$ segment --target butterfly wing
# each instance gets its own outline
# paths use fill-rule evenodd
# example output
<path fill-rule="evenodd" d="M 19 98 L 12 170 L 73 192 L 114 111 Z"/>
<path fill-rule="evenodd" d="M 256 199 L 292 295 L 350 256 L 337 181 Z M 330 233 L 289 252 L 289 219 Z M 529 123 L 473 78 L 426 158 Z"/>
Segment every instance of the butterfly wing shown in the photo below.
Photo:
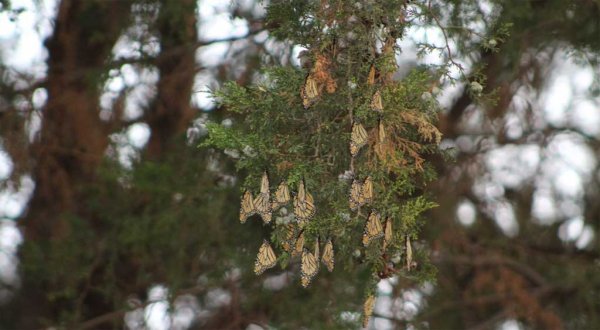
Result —
<path fill-rule="evenodd" d="M 305 233 L 301 232 L 296 240 L 294 245 L 294 249 L 292 252 L 292 256 L 294 256 L 302 254 L 304 247 L 304 234 Z"/>
<path fill-rule="evenodd" d="M 362 125 L 358 123 L 354 123 L 352 129 L 350 146 L 351 156 L 355 156 L 362 147 L 367 143 L 367 139 L 368 135 L 365 129 Z"/>
<path fill-rule="evenodd" d="M 319 96 L 319 92 L 318 88 L 317 83 L 311 73 L 307 77 L 303 86 L 301 89 L 301 96 L 303 103 L 304 108 L 307 109 L 316 101 Z"/>
<path fill-rule="evenodd" d="M 253 201 L 255 207 L 256 213 L 262 217 L 264 223 L 267 224 L 271 222 L 272 216 L 272 210 L 270 200 L 270 195 L 267 193 L 259 193 L 257 197 Z"/>
<path fill-rule="evenodd" d="M 407 235 L 406 240 L 406 264 L 407 270 L 410 270 L 412 266 L 413 261 L 412 260 L 413 255 L 412 248 L 410 240 L 410 239 Z"/>
<path fill-rule="evenodd" d="M 371 212 L 366 223 L 363 235 L 363 245 L 366 246 L 373 240 L 383 236 L 383 230 L 380 219 L 380 215 L 376 212 Z"/>
<path fill-rule="evenodd" d="M 275 193 L 275 197 L 274 199 L 272 208 L 275 209 L 279 207 L 284 205 L 290 201 L 290 194 L 288 185 L 284 182 L 281 182 L 277 189 Z"/>
<path fill-rule="evenodd" d="M 242 224 L 245 223 L 248 218 L 249 217 L 256 212 L 254 204 L 252 195 L 249 191 L 245 191 L 241 200 L 240 215 L 240 221 Z"/>
<path fill-rule="evenodd" d="M 314 215 L 316 211 L 312 195 L 305 190 L 304 183 L 305 182 L 301 181 L 299 187 L 297 196 L 294 197 L 294 213 L 296 217 L 298 222 L 303 223 L 311 219 Z"/>
<path fill-rule="evenodd" d="M 369 295 L 366 300 L 363 307 L 363 328 L 367 327 L 373 311 L 373 309 L 375 302 L 375 296 L 373 295 Z"/>
<path fill-rule="evenodd" d="M 379 123 L 378 129 L 378 133 L 379 143 L 384 143 L 385 139 L 386 139 L 386 135 L 385 128 L 383 122 L 383 120 L 380 120 Z"/>
<path fill-rule="evenodd" d="M 263 194 L 269 194 L 269 180 L 268 175 L 266 171 L 264 171 L 261 180 L 261 184 L 260 193 Z"/>
<path fill-rule="evenodd" d="M 372 202 L 373 198 L 373 183 L 371 177 L 369 177 L 371 176 L 367 177 L 362 185 L 362 188 L 358 199 L 359 205 L 363 205 Z"/>
<path fill-rule="evenodd" d="M 375 80 L 376 70 L 374 65 L 372 64 L 370 68 L 367 80 L 367 84 L 369 85 L 373 85 L 375 84 Z"/>
<path fill-rule="evenodd" d="M 383 245 L 382 249 L 384 250 L 384 253 L 386 248 L 391 242 L 393 237 L 392 223 L 392 219 L 389 217 L 388 217 L 385 224 L 384 237 Z"/>
<path fill-rule="evenodd" d="M 321 259 L 324 265 L 325 265 L 329 272 L 333 272 L 335 262 L 334 261 L 334 251 L 333 244 L 330 238 L 328 240 L 324 248 L 323 254 Z"/>
<path fill-rule="evenodd" d="M 353 211 L 357 209 L 360 205 L 359 199 L 361 194 L 362 187 L 361 183 L 357 180 L 353 180 L 350 191 L 349 198 L 349 205 L 351 210 Z"/>
<path fill-rule="evenodd" d="M 274 252 L 272 248 L 268 242 L 264 240 L 260 248 L 255 262 L 255 266 L 254 270 L 256 275 L 260 275 L 266 270 L 275 266 L 277 260 Z"/>
<path fill-rule="evenodd" d="M 371 105 L 371 109 L 377 112 L 383 112 L 383 107 L 381 93 L 378 89 L 373 96 L 371 102 L 370 107 Z"/>
<path fill-rule="evenodd" d="M 294 247 L 297 228 L 293 223 L 290 223 L 285 225 L 283 229 L 284 231 L 284 235 L 282 243 L 282 246 L 285 251 L 289 253 L 292 253 Z"/>
<path fill-rule="evenodd" d="M 318 271 L 318 261 L 314 254 L 307 249 L 303 249 L 302 255 L 301 266 L 301 283 L 304 288 L 308 287 L 314 277 Z"/>

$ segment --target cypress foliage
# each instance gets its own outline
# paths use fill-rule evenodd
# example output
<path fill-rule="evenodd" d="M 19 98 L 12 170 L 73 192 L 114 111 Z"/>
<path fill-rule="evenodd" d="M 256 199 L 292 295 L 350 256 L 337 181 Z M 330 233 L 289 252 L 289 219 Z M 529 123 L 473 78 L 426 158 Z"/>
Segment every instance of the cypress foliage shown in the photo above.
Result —
<path fill-rule="evenodd" d="M 215 94 L 221 106 L 242 115 L 243 120 L 229 128 L 214 124 L 208 126 L 209 135 L 202 145 L 240 153 L 236 168 L 247 175 L 240 195 L 246 196 L 241 221 L 249 213 L 258 213 L 250 221 L 263 221 L 270 229 L 270 237 L 256 237 L 257 242 L 265 238 L 270 241 L 281 268 L 300 268 L 304 286 L 318 270 L 319 253 L 331 239 L 335 265 L 350 273 L 371 272 L 371 284 L 367 286 L 365 297 L 372 297 L 377 280 L 395 275 L 417 281 L 432 280 L 434 272 L 421 245 L 414 244 L 424 223 L 423 212 L 436 205 L 423 194 L 423 187 L 436 175 L 423 155 L 436 152 L 441 135 L 433 123 L 438 105 L 432 98 L 423 97 L 431 87 L 432 75 L 426 71 L 414 71 L 402 80 L 395 79 L 397 39 L 402 37 L 405 27 L 405 1 L 390 1 L 361 5 L 343 1 L 303 2 L 275 1 L 268 8 L 268 22 L 274 36 L 306 47 L 303 57 L 307 58 L 302 68 L 276 67 L 267 69 L 259 82 L 247 88 L 230 82 Z M 260 272 L 272 264 L 272 255 L 262 248 L 256 264 Z M 286 184 L 292 196 L 287 199 L 275 191 L 281 183 Z M 250 202 L 246 192 L 251 192 L 254 199 Z"/>

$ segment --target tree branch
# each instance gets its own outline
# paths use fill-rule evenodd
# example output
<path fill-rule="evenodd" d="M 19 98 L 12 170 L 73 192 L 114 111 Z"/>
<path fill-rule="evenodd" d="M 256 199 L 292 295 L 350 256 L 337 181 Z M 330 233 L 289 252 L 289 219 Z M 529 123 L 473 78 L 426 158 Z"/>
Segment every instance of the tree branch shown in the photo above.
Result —
<path fill-rule="evenodd" d="M 164 301 L 163 299 L 159 300 L 149 300 L 134 308 L 123 309 L 111 312 L 94 318 L 79 324 L 74 327 L 74 328 L 83 330 L 87 329 L 91 329 L 103 324 L 116 320 L 125 316 L 125 314 L 138 308 L 143 308 L 151 304 L 159 302 Z M 197 286 L 186 289 L 179 290 L 176 294 L 175 297 L 188 294 L 192 295 L 196 295 L 204 292 L 207 289 L 204 287 Z"/>

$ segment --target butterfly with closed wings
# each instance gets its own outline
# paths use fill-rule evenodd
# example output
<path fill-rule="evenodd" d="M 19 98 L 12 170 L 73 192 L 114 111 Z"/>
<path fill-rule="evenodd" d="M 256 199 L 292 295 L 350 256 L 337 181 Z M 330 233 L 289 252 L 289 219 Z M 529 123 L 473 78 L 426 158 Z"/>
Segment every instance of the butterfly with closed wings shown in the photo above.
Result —
<path fill-rule="evenodd" d="M 372 211 L 369 216 L 364 230 L 362 242 L 365 247 L 369 245 L 372 240 L 379 238 L 383 236 L 383 230 L 380 218 L 382 217 L 378 212 Z"/>
<path fill-rule="evenodd" d="M 313 217 L 316 211 L 313 198 L 311 194 L 307 191 L 306 191 L 304 182 L 303 180 L 299 182 L 298 193 L 294 198 L 293 204 L 294 206 L 294 213 L 298 222 L 302 225 Z"/>
<path fill-rule="evenodd" d="M 318 239 L 315 243 L 315 250 L 313 255 L 308 249 L 304 248 L 302 253 L 301 264 L 301 283 L 304 288 L 307 288 L 310 284 L 315 275 L 318 273 L 319 267 L 319 244 Z"/>
<path fill-rule="evenodd" d="M 240 215 L 240 221 L 243 225 L 247 220 L 248 218 L 256 212 L 254 204 L 252 195 L 249 191 L 245 191 L 241 200 Z"/>
<path fill-rule="evenodd" d="M 269 180 L 266 170 L 263 174 L 261 181 L 261 185 L 260 192 L 254 200 L 253 202 L 255 207 L 256 213 L 260 215 L 266 225 L 271 222 L 272 216 L 272 206 L 270 201 L 269 184 Z"/>
<path fill-rule="evenodd" d="M 359 123 L 354 123 L 352 127 L 351 139 L 350 144 L 350 150 L 352 157 L 356 156 L 362 147 L 367 144 L 368 134 L 363 125 Z"/>
<path fill-rule="evenodd" d="M 263 243 L 260 248 L 256 258 L 254 270 L 255 274 L 258 275 L 262 274 L 266 270 L 275 266 L 277 258 L 272 248 L 269 243 L 265 240 L 263 240 Z"/>

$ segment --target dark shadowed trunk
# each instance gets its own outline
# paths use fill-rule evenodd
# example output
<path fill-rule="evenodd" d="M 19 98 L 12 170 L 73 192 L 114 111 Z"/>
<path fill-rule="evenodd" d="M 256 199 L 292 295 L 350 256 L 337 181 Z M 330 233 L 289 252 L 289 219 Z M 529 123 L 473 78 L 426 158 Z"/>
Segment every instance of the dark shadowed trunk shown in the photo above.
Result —
<path fill-rule="evenodd" d="M 59 216 L 65 213 L 73 213 L 86 212 L 78 208 L 79 193 L 78 189 L 81 185 L 94 180 L 96 168 L 101 161 L 108 144 L 108 134 L 99 116 L 100 77 L 113 46 L 126 22 L 129 15 L 130 3 L 126 1 L 75 1 L 65 0 L 60 3 L 54 33 L 46 43 L 49 55 L 47 80 L 48 100 L 44 109 L 40 140 L 34 147 L 34 152 L 37 156 L 34 168 L 34 177 L 36 187 L 25 222 L 25 239 L 59 239 L 69 234 L 69 228 Z"/>
<path fill-rule="evenodd" d="M 147 116 L 149 125 L 152 133 L 149 141 L 147 154 L 150 159 L 160 159 L 168 149 L 169 144 L 173 142 L 173 138 L 183 132 L 193 115 L 190 101 L 195 74 L 195 44 L 197 40 L 196 17 L 196 0 L 183 0 L 178 2 L 166 1 L 161 1 L 161 9 L 157 24 L 158 30 L 161 40 L 161 53 L 157 61 L 160 77 L 157 87 L 157 97 L 151 105 Z"/>
<path fill-rule="evenodd" d="M 45 42 L 48 52 L 48 66 L 47 83 L 48 99 L 43 111 L 43 118 L 39 141 L 32 147 L 35 160 L 33 167 L 33 175 L 36 185 L 24 223 L 25 242 L 37 244 L 38 257 L 43 259 L 51 253 L 52 242 L 59 242 L 69 237 L 73 231 L 67 223 L 66 216 L 75 216 L 95 224 L 93 214 L 88 214 L 81 202 L 85 197 L 81 189 L 84 185 L 94 181 L 97 168 L 101 161 L 108 145 L 108 134 L 99 117 L 100 78 L 115 42 L 126 25 L 129 15 L 131 2 L 127 1 L 79 1 L 63 0 L 59 6 L 53 35 Z M 55 320 L 61 311 L 68 308 L 45 294 L 52 284 L 31 277 L 27 270 L 22 270 L 22 291 L 15 305 L 21 312 L 11 317 L 20 317 L 15 326 L 20 329 L 34 329 L 43 325 L 44 319 Z M 22 258 L 27 259 L 32 254 L 24 254 Z M 29 260 L 21 260 L 25 264 Z"/>

